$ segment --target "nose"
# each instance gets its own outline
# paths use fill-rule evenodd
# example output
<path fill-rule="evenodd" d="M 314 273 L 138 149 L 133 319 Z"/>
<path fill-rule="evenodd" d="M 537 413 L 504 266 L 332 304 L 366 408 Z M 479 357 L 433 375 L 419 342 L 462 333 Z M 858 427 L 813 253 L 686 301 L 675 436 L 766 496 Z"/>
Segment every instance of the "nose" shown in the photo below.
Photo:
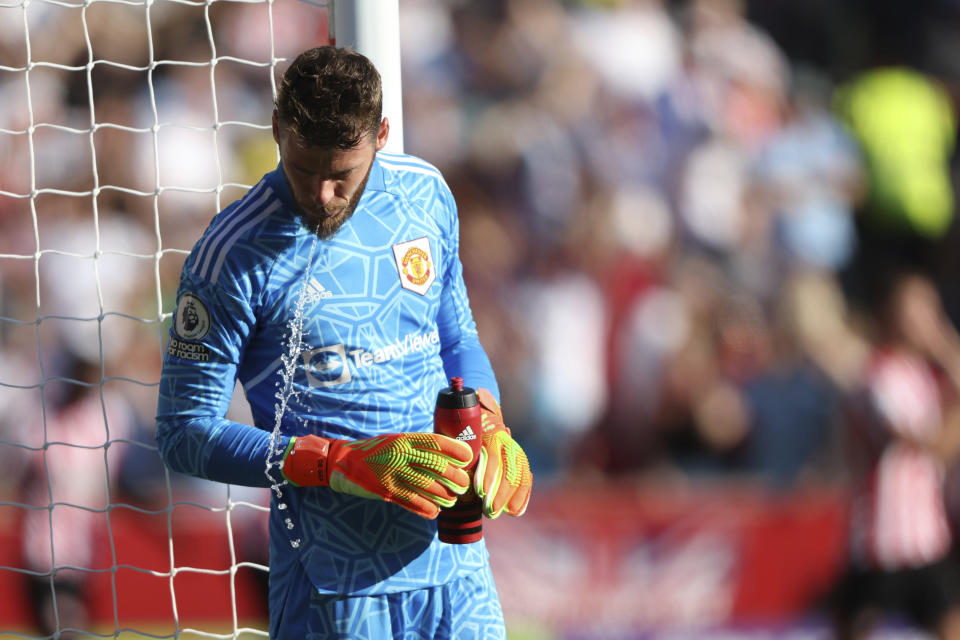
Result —
<path fill-rule="evenodd" d="M 317 189 L 315 199 L 320 205 L 325 206 L 331 202 L 335 195 L 335 185 L 334 181 L 326 180 L 320 180 Z"/>

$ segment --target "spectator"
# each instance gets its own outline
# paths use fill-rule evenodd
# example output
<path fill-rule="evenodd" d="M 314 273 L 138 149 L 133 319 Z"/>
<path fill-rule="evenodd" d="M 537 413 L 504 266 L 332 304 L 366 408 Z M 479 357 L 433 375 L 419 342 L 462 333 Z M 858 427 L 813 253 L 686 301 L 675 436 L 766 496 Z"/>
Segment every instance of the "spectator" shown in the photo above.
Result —
<path fill-rule="evenodd" d="M 894 271 L 910 268 L 936 277 L 941 258 L 940 245 L 955 216 L 955 196 L 950 173 L 950 163 L 955 147 L 956 118 L 950 97 L 940 82 L 916 69 L 900 66 L 873 68 L 856 76 L 839 88 L 835 101 L 837 112 L 862 149 L 867 177 L 866 193 L 858 216 L 858 253 L 844 275 L 849 294 L 863 306 L 873 306 L 881 292 L 870 284 L 880 282 L 879 273 L 892 278 Z"/>
<path fill-rule="evenodd" d="M 784 124 L 763 147 L 754 164 L 752 188 L 758 191 L 761 205 L 770 210 L 774 217 L 774 231 L 777 247 L 784 250 L 784 264 L 778 265 L 783 271 L 797 267 L 810 267 L 834 273 L 848 265 L 856 246 L 854 210 L 861 189 L 862 172 L 858 147 L 829 110 L 830 85 L 826 78 L 809 69 L 796 69 L 793 75 L 793 86 L 789 99 L 784 104 Z"/>
<path fill-rule="evenodd" d="M 946 639 L 960 638 L 960 613 L 957 598 L 960 594 L 957 568 L 949 554 L 953 544 L 944 502 L 944 471 L 947 463 L 956 458 L 960 391 L 960 337 L 946 318 L 937 293 L 928 278 L 911 273 L 893 279 L 882 314 L 881 334 L 863 376 L 852 429 L 856 439 L 850 446 L 851 464 L 860 472 L 855 481 L 856 496 L 851 517 L 851 554 L 849 571 L 839 584 L 835 605 L 838 638 L 865 638 L 878 623 L 895 614 L 905 615 L 910 623 Z"/>

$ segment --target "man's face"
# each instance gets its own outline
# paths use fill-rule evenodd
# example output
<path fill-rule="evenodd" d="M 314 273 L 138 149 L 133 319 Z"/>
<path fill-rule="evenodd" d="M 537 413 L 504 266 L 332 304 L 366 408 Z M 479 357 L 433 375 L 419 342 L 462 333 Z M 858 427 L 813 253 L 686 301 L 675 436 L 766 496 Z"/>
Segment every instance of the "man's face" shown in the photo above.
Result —
<path fill-rule="evenodd" d="M 279 122 L 274 114 L 274 136 L 278 146 L 284 173 L 294 199 L 306 224 L 324 239 L 331 237 L 350 218 L 363 194 L 376 152 L 384 147 L 389 129 L 387 119 L 382 120 L 378 136 L 369 135 L 356 147 L 344 150 L 313 146 L 305 147 L 300 139 Z"/>

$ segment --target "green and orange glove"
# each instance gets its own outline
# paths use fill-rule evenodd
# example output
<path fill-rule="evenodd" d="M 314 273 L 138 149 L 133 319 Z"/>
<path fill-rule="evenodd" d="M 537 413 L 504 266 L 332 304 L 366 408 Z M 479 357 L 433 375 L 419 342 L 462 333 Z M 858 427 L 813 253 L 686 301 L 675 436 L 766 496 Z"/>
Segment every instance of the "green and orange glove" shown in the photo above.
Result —
<path fill-rule="evenodd" d="M 451 507 L 470 486 L 470 477 L 464 469 L 473 459 L 469 444 L 441 435 L 429 433 L 398 433 L 354 441 L 329 439 L 313 435 L 292 438 L 282 458 L 281 472 L 289 482 L 298 487 L 328 486 L 336 491 L 366 498 L 381 499 L 401 506 L 424 518 L 435 519 L 441 507 Z"/>
<path fill-rule="evenodd" d="M 474 489 L 482 501 L 484 514 L 491 518 L 495 518 L 505 511 L 508 515 L 521 516 L 526 509 L 532 489 L 532 475 L 526 454 L 512 437 L 509 429 L 505 426 L 500 407 L 489 390 L 481 388 L 476 391 L 481 408 L 481 424 L 483 431 L 477 465 L 474 474 Z"/>

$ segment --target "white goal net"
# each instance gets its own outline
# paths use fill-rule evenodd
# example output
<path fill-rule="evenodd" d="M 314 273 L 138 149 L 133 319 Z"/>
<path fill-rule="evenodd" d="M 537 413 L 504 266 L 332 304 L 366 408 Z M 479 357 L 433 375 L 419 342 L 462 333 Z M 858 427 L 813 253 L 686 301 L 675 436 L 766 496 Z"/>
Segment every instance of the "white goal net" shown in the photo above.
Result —
<path fill-rule="evenodd" d="M 328 42 L 327 3 L 290 0 L 210 1 L 172 0 L 0 0 L 0 289 L 0 595 L 0 637 L 266 637 L 266 493 L 173 476 L 162 468 L 152 432 L 162 354 L 183 259 L 213 215 L 277 164 L 269 126 L 276 75 L 299 50 Z"/>

